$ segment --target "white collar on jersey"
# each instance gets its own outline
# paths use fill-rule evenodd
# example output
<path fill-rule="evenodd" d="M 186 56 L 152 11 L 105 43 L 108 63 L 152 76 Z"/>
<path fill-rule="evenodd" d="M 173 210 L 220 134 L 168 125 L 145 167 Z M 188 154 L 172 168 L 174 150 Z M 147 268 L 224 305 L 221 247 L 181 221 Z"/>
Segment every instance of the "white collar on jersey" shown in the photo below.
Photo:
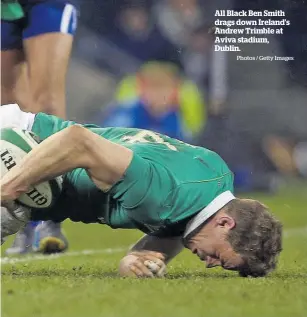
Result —
<path fill-rule="evenodd" d="M 186 229 L 184 233 L 184 238 L 189 234 L 196 229 L 201 225 L 208 219 L 222 208 L 228 203 L 232 200 L 236 198 L 230 191 L 225 191 L 227 192 L 224 192 L 218 196 L 203 209 L 193 218 L 190 220 L 186 227 Z"/>

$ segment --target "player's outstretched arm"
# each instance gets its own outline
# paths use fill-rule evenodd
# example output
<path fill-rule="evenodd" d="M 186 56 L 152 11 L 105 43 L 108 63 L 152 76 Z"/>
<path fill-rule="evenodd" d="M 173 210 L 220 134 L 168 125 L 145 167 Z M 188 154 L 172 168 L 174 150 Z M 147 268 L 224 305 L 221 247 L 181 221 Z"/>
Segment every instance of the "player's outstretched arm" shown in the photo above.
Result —
<path fill-rule="evenodd" d="M 14 200 L 29 189 L 30 186 L 35 185 L 43 181 L 52 179 L 57 176 L 61 175 L 75 168 L 81 167 L 86 169 L 93 180 L 98 187 L 103 190 L 107 190 L 122 177 L 130 163 L 133 155 L 131 150 L 117 144 L 111 142 L 79 125 L 73 125 L 53 135 L 42 142 L 35 148 L 17 165 L 8 172 L 1 180 L 1 200 Z"/>
<path fill-rule="evenodd" d="M 174 237 L 162 238 L 148 235 L 144 235 L 140 240 L 138 240 L 136 244 L 132 246 L 132 247 L 129 251 L 129 253 L 138 251 L 142 251 L 146 250 L 151 251 L 158 252 L 164 255 L 164 262 L 167 263 L 180 253 L 184 248 L 182 241 L 182 237 Z"/>
<path fill-rule="evenodd" d="M 183 246 L 181 237 L 163 238 L 145 235 L 131 248 L 126 256 L 120 261 L 119 270 L 121 276 L 153 277 L 160 277 L 164 275 L 166 268 L 166 264 L 183 250 Z"/>

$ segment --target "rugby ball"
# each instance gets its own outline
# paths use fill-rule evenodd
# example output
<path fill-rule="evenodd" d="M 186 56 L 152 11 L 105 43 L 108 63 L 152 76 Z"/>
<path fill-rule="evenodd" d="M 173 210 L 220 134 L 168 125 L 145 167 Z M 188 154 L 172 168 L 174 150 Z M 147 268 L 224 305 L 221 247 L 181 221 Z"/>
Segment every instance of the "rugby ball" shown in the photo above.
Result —
<path fill-rule="evenodd" d="M 23 157 L 39 144 L 39 138 L 34 133 L 17 128 L 5 128 L 0 130 L 0 162 L 1 178 L 11 169 L 16 165 L 19 164 Z M 21 195 L 21 196 L 16 200 L 22 204 L 32 208 L 37 208 L 44 209 L 52 206 L 60 194 L 62 189 L 62 177 L 58 177 L 50 181 L 44 182 L 32 187 L 27 193 Z"/>

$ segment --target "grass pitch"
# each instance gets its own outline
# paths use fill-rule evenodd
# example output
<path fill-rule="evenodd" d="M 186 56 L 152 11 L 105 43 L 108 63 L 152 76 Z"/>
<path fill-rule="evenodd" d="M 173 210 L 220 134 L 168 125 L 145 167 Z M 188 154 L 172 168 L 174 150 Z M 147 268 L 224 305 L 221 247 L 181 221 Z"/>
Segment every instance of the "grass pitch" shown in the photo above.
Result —
<path fill-rule="evenodd" d="M 29 256 L 10 259 L 2 257 L 2 317 L 145 317 L 199 317 L 203 316 L 226 317 L 264 317 L 268 316 L 289 317 L 307 316 L 307 186 L 285 191 L 275 196 L 252 195 L 268 205 L 285 225 L 284 246 L 278 270 L 266 278 L 239 278 L 235 272 L 227 272 L 217 268 L 206 270 L 201 262 L 189 252 L 185 251 L 169 265 L 167 278 L 152 280 L 124 279 L 117 276 L 117 265 L 128 246 L 141 236 L 140 232 L 128 230 L 111 230 L 105 226 L 76 224 L 69 222 L 64 223 L 65 229 L 71 243 L 70 250 L 66 255 L 58 257 Z M 3 255 L 4 248 L 10 246 L 8 241 L 2 250 Z"/>

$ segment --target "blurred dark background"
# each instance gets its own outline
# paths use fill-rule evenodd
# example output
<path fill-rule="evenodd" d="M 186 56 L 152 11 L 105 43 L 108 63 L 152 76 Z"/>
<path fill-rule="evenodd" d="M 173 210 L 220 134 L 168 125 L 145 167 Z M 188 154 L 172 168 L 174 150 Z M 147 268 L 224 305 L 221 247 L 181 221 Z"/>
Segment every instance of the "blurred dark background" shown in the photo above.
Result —
<path fill-rule="evenodd" d="M 298 178 L 306 180 L 307 172 L 307 2 L 288 0 L 150 0 L 145 1 L 111 0 L 73 0 L 80 8 L 79 25 L 68 80 L 68 115 L 70 119 L 96 123 L 103 126 L 125 126 L 151 129 L 196 144 L 215 150 L 225 159 L 235 173 L 237 189 L 241 191 L 257 190 L 275 192 L 281 180 Z M 237 52 L 214 51 L 214 36 L 210 31 L 215 19 L 214 12 L 218 9 L 284 10 L 292 25 L 284 28 L 284 35 L 268 35 L 270 44 L 241 44 L 241 56 L 293 56 L 295 61 L 237 61 Z"/>

